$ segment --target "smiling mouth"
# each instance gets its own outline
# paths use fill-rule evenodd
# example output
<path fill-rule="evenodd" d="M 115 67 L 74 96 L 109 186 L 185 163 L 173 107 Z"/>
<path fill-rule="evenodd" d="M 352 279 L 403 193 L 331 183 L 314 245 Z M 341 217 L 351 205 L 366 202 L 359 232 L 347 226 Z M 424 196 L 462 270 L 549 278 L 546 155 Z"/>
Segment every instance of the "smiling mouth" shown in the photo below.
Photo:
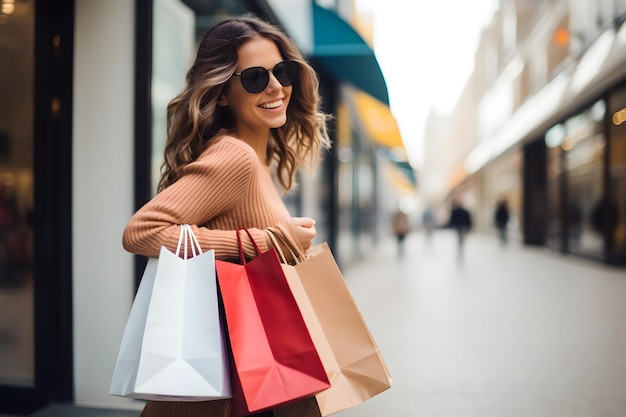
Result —
<path fill-rule="evenodd" d="M 266 109 L 274 109 L 279 107 L 282 106 L 283 102 L 282 98 L 281 100 L 277 100 L 272 102 L 260 104 L 259 107 Z"/>

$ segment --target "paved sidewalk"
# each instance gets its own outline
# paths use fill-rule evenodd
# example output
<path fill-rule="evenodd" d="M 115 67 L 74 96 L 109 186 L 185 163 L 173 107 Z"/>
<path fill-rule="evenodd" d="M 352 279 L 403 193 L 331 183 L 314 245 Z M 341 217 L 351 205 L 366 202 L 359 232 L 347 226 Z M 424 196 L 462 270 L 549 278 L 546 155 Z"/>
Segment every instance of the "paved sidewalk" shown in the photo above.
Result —
<path fill-rule="evenodd" d="M 626 270 L 609 268 L 584 260 L 563 256 L 551 250 L 513 245 L 500 248 L 495 237 L 471 235 L 467 239 L 464 258 L 458 259 L 454 237 L 449 231 L 437 231 L 428 243 L 423 235 L 415 234 L 408 238 L 405 257 L 398 260 L 392 240 L 362 262 L 343 272 L 394 377 L 394 387 L 359 406 L 337 415 L 345 417 L 624 417 L 626 411 Z"/>

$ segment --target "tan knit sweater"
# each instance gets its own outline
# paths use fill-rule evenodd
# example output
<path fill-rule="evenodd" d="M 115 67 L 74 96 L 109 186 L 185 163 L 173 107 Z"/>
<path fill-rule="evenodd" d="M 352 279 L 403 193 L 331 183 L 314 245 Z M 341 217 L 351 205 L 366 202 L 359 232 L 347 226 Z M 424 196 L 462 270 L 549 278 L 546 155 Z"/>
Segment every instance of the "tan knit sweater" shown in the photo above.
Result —
<path fill-rule="evenodd" d="M 217 259 L 240 259 L 236 231 L 241 226 L 249 229 L 261 251 L 268 251 L 270 239 L 263 230 L 271 226 L 289 240 L 290 244 L 300 246 L 288 221 L 290 216 L 272 179 L 269 168 L 263 165 L 252 148 L 241 140 L 226 136 L 211 144 L 197 160 L 186 167 L 181 178 L 158 194 L 135 214 L 126 226 L 123 236 L 123 246 L 129 252 L 152 257 L 158 257 L 162 244 L 174 252 L 178 242 L 181 224 L 191 224 L 203 250 L 214 249 Z M 198 403 L 174 402 L 148 402 L 142 413 L 142 417 L 228 417 L 230 413 L 230 399 Z M 247 257 L 256 257 L 256 252 L 246 233 L 242 231 L 241 236 Z"/>
<path fill-rule="evenodd" d="M 157 195 L 137 211 L 126 226 L 123 236 L 123 246 L 127 251 L 146 256 L 157 257 L 162 245 L 175 252 L 179 237 L 181 224 L 191 224 L 204 252 L 214 248 L 217 259 L 239 259 L 236 230 L 241 227 L 248 228 L 261 251 L 269 250 L 270 241 L 263 229 L 274 227 L 293 245 L 300 247 L 288 222 L 290 216 L 272 179 L 270 169 L 261 163 L 252 147 L 241 140 L 226 135 L 210 145 L 196 160 L 184 168 L 182 177 Z M 246 233 L 240 232 L 247 257 L 254 257 L 256 252 Z"/>

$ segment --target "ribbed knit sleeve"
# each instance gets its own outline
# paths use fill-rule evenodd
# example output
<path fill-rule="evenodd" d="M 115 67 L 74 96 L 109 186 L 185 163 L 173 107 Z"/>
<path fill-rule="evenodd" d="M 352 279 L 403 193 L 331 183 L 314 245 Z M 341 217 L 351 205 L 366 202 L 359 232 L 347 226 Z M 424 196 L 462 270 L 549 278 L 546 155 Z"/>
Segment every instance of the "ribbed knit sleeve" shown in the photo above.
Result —
<path fill-rule="evenodd" d="M 236 138 L 226 137 L 213 144 L 195 161 L 187 166 L 179 179 L 157 195 L 134 214 L 127 225 L 123 235 L 123 246 L 129 252 L 152 257 L 157 257 L 162 245 L 175 252 L 179 237 L 181 223 L 191 225 L 204 251 L 214 248 L 217 259 L 237 259 L 239 255 L 236 230 L 242 227 L 249 229 L 261 252 L 268 249 L 268 239 L 263 229 L 280 224 L 288 224 L 289 215 L 269 175 L 269 170 L 260 163 L 253 148 Z M 242 231 L 241 236 L 246 255 L 250 257 L 256 256 L 256 252 L 246 233 Z M 293 241 L 292 231 L 283 226 L 286 237 Z"/>

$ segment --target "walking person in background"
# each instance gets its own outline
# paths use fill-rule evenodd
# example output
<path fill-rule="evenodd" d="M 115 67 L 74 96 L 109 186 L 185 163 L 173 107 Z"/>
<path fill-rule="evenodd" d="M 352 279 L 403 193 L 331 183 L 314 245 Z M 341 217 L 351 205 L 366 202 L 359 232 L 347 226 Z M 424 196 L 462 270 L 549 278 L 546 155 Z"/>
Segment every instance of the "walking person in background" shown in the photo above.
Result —
<path fill-rule="evenodd" d="M 399 209 L 393 214 L 392 221 L 393 231 L 396 237 L 397 245 L 397 253 L 399 257 L 403 257 L 404 253 L 405 239 L 410 230 L 410 226 L 408 214 L 400 209 Z"/>
<path fill-rule="evenodd" d="M 239 260 L 238 228 L 247 228 L 263 253 L 272 245 L 267 229 L 271 230 L 296 248 L 306 252 L 316 235 L 315 220 L 307 217 L 291 217 L 276 186 L 276 181 L 286 191 L 292 187 L 297 169 L 301 166 L 312 168 L 321 148 L 330 145 L 326 128 L 327 116 L 319 111 L 320 100 L 317 75 L 289 38 L 273 26 L 249 15 L 224 21 L 211 28 L 200 41 L 195 59 L 187 74 L 184 90 L 169 103 L 167 110 L 167 137 L 158 194 L 135 213 L 124 230 L 123 245 L 128 252 L 156 258 L 162 245 L 173 251 L 177 248 L 181 224 L 190 224 L 204 252 L 214 248 L 216 259 Z M 202 402 L 147 401 L 141 417 L 229 417 L 231 407 L 230 399 Z M 246 257 L 251 258 L 258 256 L 253 243 L 244 232 L 241 236 Z M 272 411 L 255 415 L 271 416 Z"/>
<path fill-rule="evenodd" d="M 422 224 L 424 229 L 426 233 L 426 238 L 429 239 L 431 238 L 433 230 L 435 226 L 435 221 L 433 211 L 430 207 L 426 207 L 423 213 L 422 218 Z"/>
<path fill-rule="evenodd" d="M 501 200 L 498 204 L 494 216 L 494 223 L 498 231 L 500 242 L 503 246 L 507 244 L 508 240 L 507 231 L 510 215 L 507 200 Z"/>
<path fill-rule="evenodd" d="M 459 199 L 455 198 L 452 203 L 452 207 L 448 224 L 448 227 L 452 228 L 456 231 L 458 240 L 458 254 L 460 258 L 463 254 L 465 237 L 472 227 L 472 223 L 471 216 L 468 210 L 463 207 Z"/>

